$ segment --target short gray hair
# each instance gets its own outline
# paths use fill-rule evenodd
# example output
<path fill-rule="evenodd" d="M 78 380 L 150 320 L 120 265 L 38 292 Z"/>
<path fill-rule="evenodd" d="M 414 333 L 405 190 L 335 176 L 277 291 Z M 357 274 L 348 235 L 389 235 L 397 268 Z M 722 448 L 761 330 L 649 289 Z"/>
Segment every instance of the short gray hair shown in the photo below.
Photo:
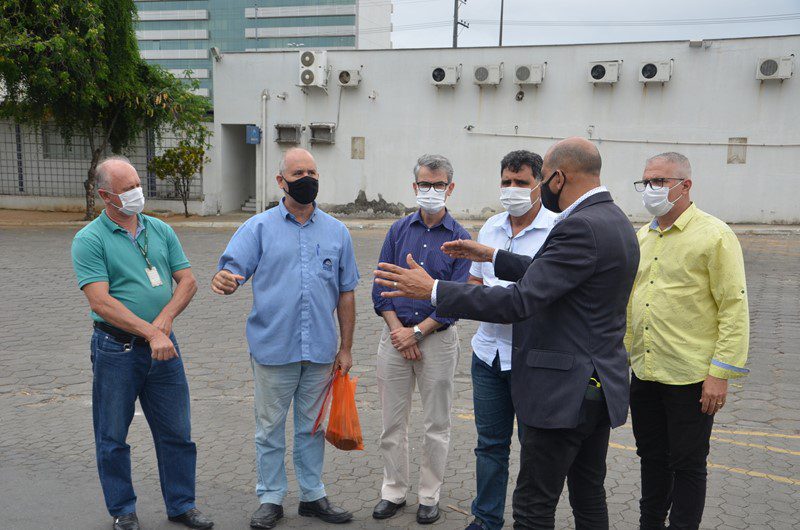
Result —
<path fill-rule="evenodd" d="M 692 171 L 690 163 L 687 157 L 682 154 L 675 152 L 665 152 L 649 158 L 646 163 L 648 167 L 653 161 L 662 160 L 674 164 L 677 169 L 677 178 L 691 179 L 692 175 Z"/>
<path fill-rule="evenodd" d="M 98 164 L 96 168 L 96 179 L 97 183 L 96 185 L 97 189 L 101 189 L 109 191 L 111 175 L 106 167 L 105 168 L 107 162 L 116 161 L 121 161 L 133 166 L 129 159 L 127 157 L 120 155 L 114 155 L 102 159 Z"/>
<path fill-rule="evenodd" d="M 418 159 L 413 171 L 415 180 L 416 182 L 421 167 L 425 167 L 432 171 L 443 171 L 446 173 L 448 184 L 452 182 L 454 172 L 451 162 L 445 157 L 441 155 L 429 154 L 425 154 Z"/>

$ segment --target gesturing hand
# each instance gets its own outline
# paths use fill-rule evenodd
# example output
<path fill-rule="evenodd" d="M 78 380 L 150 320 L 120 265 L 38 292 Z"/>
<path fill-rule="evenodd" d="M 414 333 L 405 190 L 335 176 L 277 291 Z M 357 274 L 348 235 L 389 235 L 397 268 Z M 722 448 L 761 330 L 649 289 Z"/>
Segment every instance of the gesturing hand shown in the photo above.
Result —
<path fill-rule="evenodd" d="M 491 247 L 481 244 L 474 240 L 462 240 L 458 240 L 445 242 L 440 249 L 449 256 L 453 258 L 458 258 L 470 260 L 474 262 L 491 262 L 495 249 Z"/>
<path fill-rule="evenodd" d="M 243 276 L 234 274 L 224 269 L 218 272 L 213 278 L 211 287 L 213 292 L 224 295 L 229 295 L 235 292 L 239 286 L 239 281 L 245 281 Z"/>
<path fill-rule="evenodd" d="M 387 298 L 404 297 L 422 300 L 430 300 L 434 282 L 433 278 L 417 263 L 409 252 L 407 256 L 407 262 L 410 268 L 406 269 L 389 263 L 378 263 L 379 270 L 373 271 L 376 278 L 374 282 L 382 286 L 394 289 L 393 291 L 384 291 L 380 295 Z"/>

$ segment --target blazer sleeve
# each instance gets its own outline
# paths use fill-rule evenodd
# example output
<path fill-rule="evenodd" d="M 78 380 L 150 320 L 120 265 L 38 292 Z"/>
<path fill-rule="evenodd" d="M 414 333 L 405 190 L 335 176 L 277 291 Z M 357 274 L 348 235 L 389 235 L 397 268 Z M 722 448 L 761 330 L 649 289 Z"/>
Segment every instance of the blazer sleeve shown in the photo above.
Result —
<path fill-rule="evenodd" d="M 597 261 L 597 243 L 590 224 L 584 218 L 574 217 L 563 222 L 558 231 L 551 233 L 551 240 L 546 248 L 531 264 L 519 281 L 507 287 L 498 286 L 490 287 L 443 281 L 438 281 L 436 297 L 437 303 L 436 310 L 439 315 L 505 324 L 523 321 L 530 318 L 580 285 L 594 274 Z"/>
<path fill-rule="evenodd" d="M 495 276 L 499 279 L 512 282 L 517 282 L 522 278 L 533 260 L 530 256 L 520 255 L 503 250 L 499 250 L 495 259 L 494 266 Z"/>

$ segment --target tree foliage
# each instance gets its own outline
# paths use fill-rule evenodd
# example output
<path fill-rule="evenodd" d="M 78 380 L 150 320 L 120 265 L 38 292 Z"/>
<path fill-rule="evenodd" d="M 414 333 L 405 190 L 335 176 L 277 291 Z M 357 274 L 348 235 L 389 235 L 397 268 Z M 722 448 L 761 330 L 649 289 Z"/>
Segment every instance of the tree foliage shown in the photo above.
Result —
<path fill-rule="evenodd" d="M 197 174 L 202 175 L 203 167 L 209 160 L 206 154 L 208 148 L 207 135 L 203 126 L 183 132 L 183 138 L 176 147 L 167 148 L 163 153 L 151 159 L 148 167 L 159 179 L 171 181 L 176 192 L 183 202 L 184 208 L 184 215 L 188 218 L 188 202 L 190 193 L 191 184 Z"/>
<path fill-rule="evenodd" d="M 188 86 L 160 67 L 148 64 L 140 58 L 134 30 L 136 10 L 133 0 L 0 0 L 0 85 L 5 93 L 0 105 L 0 117 L 35 125 L 50 124 L 56 126 L 67 143 L 76 134 L 86 135 L 93 155 L 85 183 L 87 218 L 94 217 L 95 171 L 97 164 L 109 149 L 118 152 L 141 138 L 146 130 L 153 130 L 158 136 L 166 127 L 176 131 L 196 131 L 210 107 L 206 99 L 193 94 Z"/>

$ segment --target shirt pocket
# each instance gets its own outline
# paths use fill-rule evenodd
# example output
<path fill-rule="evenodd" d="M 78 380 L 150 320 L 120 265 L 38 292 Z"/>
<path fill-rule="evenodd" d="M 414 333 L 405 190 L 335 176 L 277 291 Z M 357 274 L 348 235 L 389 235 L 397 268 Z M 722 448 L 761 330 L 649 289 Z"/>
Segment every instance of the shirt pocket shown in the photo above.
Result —
<path fill-rule="evenodd" d="M 317 269 L 318 277 L 324 281 L 332 281 L 338 278 L 339 262 L 339 252 L 335 250 L 321 250 L 319 255 L 316 260 L 315 267 Z"/>

